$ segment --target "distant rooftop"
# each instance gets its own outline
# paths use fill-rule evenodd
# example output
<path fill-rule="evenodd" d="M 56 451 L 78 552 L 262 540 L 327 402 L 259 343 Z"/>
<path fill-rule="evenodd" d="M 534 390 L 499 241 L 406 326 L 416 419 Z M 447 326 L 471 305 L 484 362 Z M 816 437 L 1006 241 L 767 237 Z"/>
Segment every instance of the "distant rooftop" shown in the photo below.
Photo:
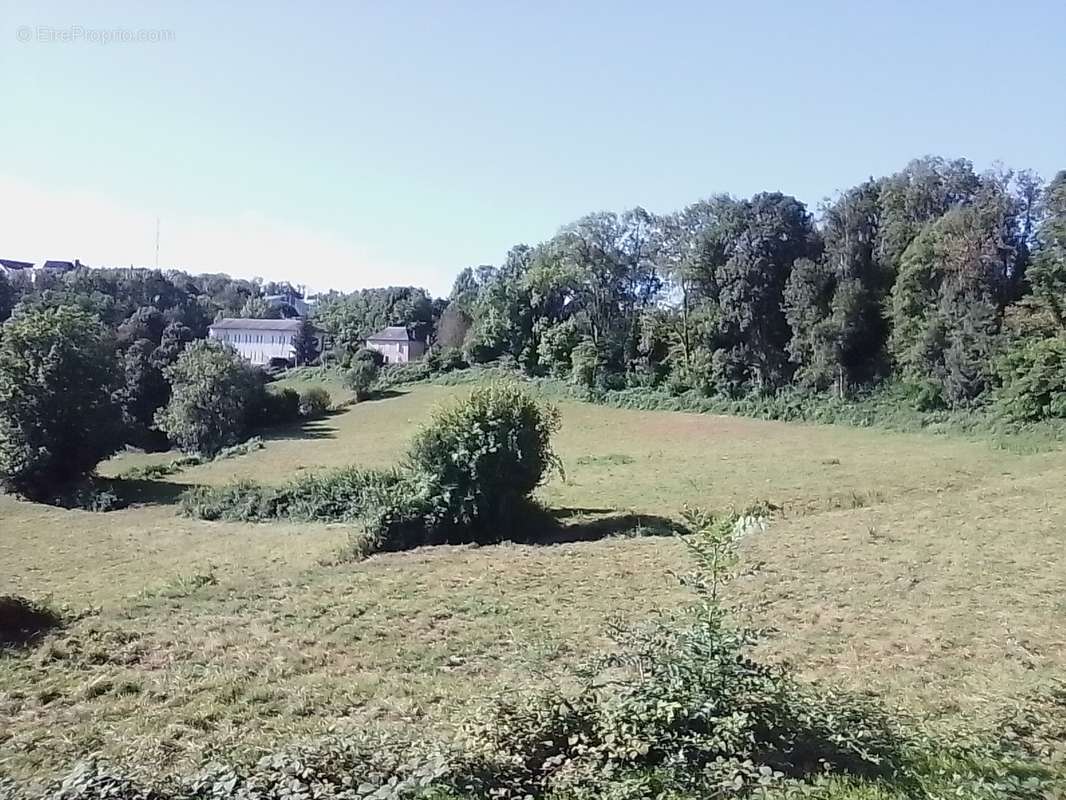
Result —
<path fill-rule="evenodd" d="M 0 266 L 12 270 L 17 270 L 30 269 L 34 266 L 32 262 L 23 262 L 14 260 L 0 259 Z"/>
<path fill-rule="evenodd" d="M 389 326 L 367 338 L 367 341 L 392 342 L 400 341 L 405 342 L 412 341 L 408 329 L 404 326 Z"/>
<path fill-rule="evenodd" d="M 299 319 L 263 319 L 241 318 L 228 318 L 213 322 L 210 327 L 214 329 L 266 330 L 297 331 L 303 322 Z"/>

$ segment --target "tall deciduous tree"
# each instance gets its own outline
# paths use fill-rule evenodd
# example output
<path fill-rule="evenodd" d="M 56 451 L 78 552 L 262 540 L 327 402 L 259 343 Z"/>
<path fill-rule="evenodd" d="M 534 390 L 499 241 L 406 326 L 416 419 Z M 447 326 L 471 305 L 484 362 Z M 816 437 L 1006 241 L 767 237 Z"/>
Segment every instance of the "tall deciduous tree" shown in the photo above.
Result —
<path fill-rule="evenodd" d="M 880 225 L 879 189 L 876 183 L 870 181 L 847 192 L 837 201 L 826 208 L 821 229 L 824 245 L 823 257 L 817 262 L 797 262 L 785 291 L 785 309 L 792 335 L 789 345 L 790 358 L 797 367 L 797 378 L 804 386 L 821 390 L 833 387 L 838 395 L 844 396 L 852 386 L 873 381 L 886 373 L 887 324 L 881 308 L 890 284 L 890 275 L 877 258 L 875 251 Z"/>
<path fill-rule="evenodd" d="M 804 205 L 794 198 L 777 193 L 756 195 L 744 208 L 746 224 L 733 246 L 727 261 L 716 272 L 720 325 L 729 354 L 722 364 L 726 369 L 725 380 L 761 390 L 773 389 L 788 380 L 790 372 L 786 349 L 791 335 L 784 312 L 784 290 L 795 262 L 817 251 L 817 241 L 811 218 Z"/>
<path fill-rule="evenodd" d="M 5 323 L 0 341 L 0 484 L 35 500 L 47 500 L 66 485 L 90 473 L 101 460 L 122 445 L 121 414 L 111 396 L 118 383 L 113 336 L 96 318 L 77 308 L 64 306 L 22 313 Z"/>
<path fill-rule="evenodd" d="M 1043 219 L 1036 231 L 1036 247 L 1028 278 L 1036 298 L 1051 313 L 1059 328 L 1066 328 L 1066 170 L 1059 172 L 1048 185 L 1043 196 Z"/>

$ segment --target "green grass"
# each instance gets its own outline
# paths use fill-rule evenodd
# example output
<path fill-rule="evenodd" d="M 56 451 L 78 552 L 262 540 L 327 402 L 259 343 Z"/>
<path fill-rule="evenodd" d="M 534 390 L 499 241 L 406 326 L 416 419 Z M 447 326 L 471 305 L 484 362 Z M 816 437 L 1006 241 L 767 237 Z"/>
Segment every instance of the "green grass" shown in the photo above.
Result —
<path fill-rule="evenodd" d="M 172 500 L 185 486 L 247 478 L 279 484 L 300 471 L 347 465 L 389 467 L 436 402 L 468 388 L 421 385 L 264 438 L 265 449 L 200 465 L 151 483 L 141 506 L 106 514 L 68 511 L 0 498 L 0 592 L 71 607 L 76 619 L 29 650 L 0 656 L 0 769 L 23 779 L 49 777 L 90 752 L 99 752 L 147 775 L 187 772 L 205 759 L 235 752 L 253 753 L 317 734 L 414 725 L 443 731 L 475 703 L 500 689 L 555 682 L 575 661 L 603 647 L 603 623 L 616 616 L 639 618 L 683 601 L 670 573 L 687 568 L 684 549 L 668 537 L 607 536 L 676 516 L 683 505 L 738 509 L 763 499 L 783 507 L 779 520 L 744 544 L 744 575 L 729 587 L 728 601 L 757 625 L 770 628 L 765 655 L 792 663 L 802 675 L 881 693 L 888 701 L 937 716 L 986 720 L 1062 673 L 1066 663 L 1066 569 L 1061 558 L 1066 502 L 1061 486 L 1066 454 L 1010 452 L 965 438 L 670 412 L 617 409 L 565 401 L 558 449 L 566 465 L 566 481 L 554 477 L 538 494 L 571 527 L 575 541 L 548 546 L 439 547 L 351 562 L 337 559 L 348 533 L 344 525 L 211 523 L 176 517 Z M 175 454 L 117 457 L 100 471 L 110 476 Z M 335 401 L 346 399 L 339 386 L 328 386 Z"/>

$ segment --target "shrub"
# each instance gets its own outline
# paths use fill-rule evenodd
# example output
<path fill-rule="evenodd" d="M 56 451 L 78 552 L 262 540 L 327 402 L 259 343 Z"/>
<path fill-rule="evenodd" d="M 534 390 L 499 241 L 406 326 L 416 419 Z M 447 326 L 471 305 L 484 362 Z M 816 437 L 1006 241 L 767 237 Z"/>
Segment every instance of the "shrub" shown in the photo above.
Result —
<path fill-rule="evenodd" d="M 17 315 L 4 324 L 0 348 L 0 487 L 39 501 L 47 499 L 90 473 L 102 459 L 114 452 L 122 444 L 121 412 L 111 395 L 117 387 L 117 369 L 111 337 L 96 318 L 76 308 L 63 306 Z"/>
<path fill-rule="evenodd" d="M 383 368 L 378 378 L 377 389 L 428 380 L 434 374 L 424 359 L 400 364 L 390 364 Z"/>
<path fill-rule="evenodd" d="M 301 416 L 310 419 L 317 419 L 326 415 L 330 410 L 332 403 L 330 394 L 325 388 L 316 386 L 306 390 L 299 395 L 299 412 Z"/>
<path fill-rule="evenodd" d="M 369 398 L 379 372 L 379 368 L 373 361 L 362 359 L 356 359 L 346 375 L 345 384 L 354 392 L 356 400 L 361 401 Z"/>
<path fill-rule="evenodd" d="M 571 380 L 573 384 L 588 390 L 594 389 L 598 384 L 602 369 L 599 353 L 594 342 L 588 338 L 583 338 L 571 350 L 570 357 L 572 365 L 571 372 Z"/>
<path fill-rule="evenodd" d="M 51 498 L 51 504 L 70 509 L 77 509 L 94 512 L 107 512 L 121 509 L 127 507 L 128 503 L 126 499 L 121 496 L 106 482 L 102 485 L 98 485 L 94 480 L 69 488 Z"/>
<path fill-rule="evenodd" d="M 379 368 L 383 366 L 385 362 L 383 353 L 375 349 L 365 347 L 358 350 L 354 355 L 352 359 L 352 363 L 361 362 L 368 362 Z"/>
<path fill-rule="evenodd" d="M 1028 341 L 1008 354 L 1001 365 L 1000 374 L 1002 385 L 997 394 L 997 405 L 1005 416 L 1016 422 L 1030 422 L 1050 418 L 1066 418 L 1066 337 L 1060 337 Z"/>
<path fill-rule="evenodd" d="M 217 487 L 201 486 L 189 490 L 180 497 L 179 510 L 184 515 L 210 520 L 263 521 L 278 519 L 301 521 L 350 522 L 361 519 L 368 508 L 378 508 L 382 503 L 382 498 L 403 482 L 403 474 L 394 470 L 371 470 L 350 467 L 342 469 L 303 475 L 279 487 L 267 486 L 248 481 L 241 481 Z M 411 487 L 404 485 L 396 494 L 412 494 Z"/>
<path fill-rule="evenodd" d="M 452 347 L 439 348 L 435 347 L 428 351 L 422 361 L 428 371 L 434 374 L 444 374 L 455 370 L 464 369 L 469 366 L 459 349 Z"/>
<path fill-rule="evenodd" d="M 244 362 L 233 348 L 212 340 L 203 340 L 189 345 L 165 372 L 172 385 L 172 394 L 167 406 L 157 414 L 156 423 L 180 448 L 188 452 L 214 453 L 226 446 L 236 444 L 247 430 L 256 413 L 261 407 L 264 390 L 261 375 Z"/>
<path fill-rule="evenodd" d="M 498 383 L 475 389 L 468 398 L 438 410 L 429 424 L 416 434 L 408 455 L 409 466 L 430 485 L 430 493 L 440 497 L 449 517 L 449 523 L 480 540 L 487 534 L 502 535 L 517 521 L 521 510 L 528 507 L 528 495 L 559 462 L 551 446 L 551 435 L 558 430 L 560 419 L 557 408 L 539 405 L 515 383 Z"/>
<path fill-rule="evenodd" d="M 269 389 L 263 392 L 261 400 L 250 416 L 249 427 L 267 427 L 294 423 L 300 418 L 300 395 L 296 390 L 289 388 L 278 390 Z"/>

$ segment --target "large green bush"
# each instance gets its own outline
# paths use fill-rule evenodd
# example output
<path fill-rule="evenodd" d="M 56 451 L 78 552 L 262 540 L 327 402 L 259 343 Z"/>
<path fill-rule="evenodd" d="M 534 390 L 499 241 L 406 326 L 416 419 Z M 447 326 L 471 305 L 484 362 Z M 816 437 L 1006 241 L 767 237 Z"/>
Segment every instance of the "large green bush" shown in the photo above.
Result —
<path fill-rule="evenodd" d="M 233 348 L 212 340 L 197 341 L 187 347 L 174 364 L 165 371 L 172 386 L 170 402 L 156 415 L 157 426 L 184 451 L 212 454 L 227 446 L 237 443 L 244 435 L 262 407 L 264 393 L 261 375 L 246 363 Z"/>
<path fill-rule="evenodd" d="M 356 358 L 353 363 L 345 378 L 346 386 L 353 391 L 358 402 L 369 398 L 379 373 L 379 366 L 373 361 L 368 359 Z"/>
<path fill-rule="evenodd" d="M 507 536 L 523 511 L 528 509 L 528 497 L 551 469 L 560 465 L 551 445 L 551 437 L 559 429 L 560 417 L 556 408 L 539 404 L 516 384 L 502 382 L 477 388 L 466 398 L 439 409 L 429 424 L 416 434 L 408 455 L 409 466 L 431 486 L 430 493 L 440 498 L 452 525 L 477 540 Z"/>
<path fill-rule="evenodd" d="M 268 389 L 263 392 L 257 405 L 253 410 L 249 419 L 249 424 L 254 428 L 290 424 L 300 419 L 300 396 L 298 392 L 290 387 L 281 389 Z"/>
<path fill-rule="evenodd" d="M 117 367 L 112 337 L 94 316 L 76 308 L 63 306 L 18 315 L 4 324 L 0 344 L 0 485 L 34 500 L 49 500 L 65 487 L 90 473 L 102 459 L 114 452 L 122 444 L 121 410 L 111 396 L 117 387 Z"/>
<path fill-rule="evenodd" d="M 1031 422 L 1049 418 L 1066 418 L 1066 338 L 1060 336 L 1054 338 L 1031 340 L 1009 353 L 1004 360 L 1000 373 L 1002 384 L 997 393 L 998 406 L 1009 419 L 1021 422 Z"/>
<path fill-rule="evenodd" d="M 332 400 L 328 391 L 324 387 L 314 386 L 300 393 L 299 398 L 299 412 L 302 417 L 309 419 L 317 419 L 323 417 L 329 412 L 332 405 Z"/>

